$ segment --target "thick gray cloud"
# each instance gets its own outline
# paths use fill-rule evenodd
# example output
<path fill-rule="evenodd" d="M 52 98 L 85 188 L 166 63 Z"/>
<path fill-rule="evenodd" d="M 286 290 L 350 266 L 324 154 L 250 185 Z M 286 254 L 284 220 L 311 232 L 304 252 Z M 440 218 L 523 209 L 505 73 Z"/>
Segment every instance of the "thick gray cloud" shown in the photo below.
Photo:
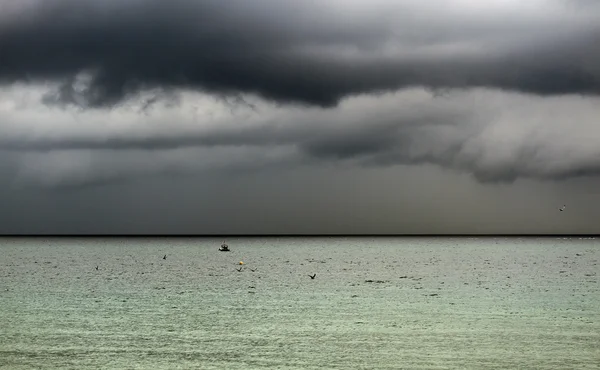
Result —
<path fill-rule="evenodd" d="M 278 107 L 260 100 L 250 100 L 251 107 L 230 111 L 227 104 L 194 94 L 185 95 L 179 107 L 161 108 L 149 116 L 139 114 L 135 107 L 113 110 L 110 116 L 95 111 L 75 113 L 70 110 L 29 109 L 0 112 L 0 146 L 18 159 L 17 183 L 53 186 L 84 186 L 140 176 L 191 174 L 206 171 L 258 171 L 330 163 L 357 167 L 432 164 L 472 175 L 482 183 L 512 182 L 520 178 L 555 180 L 599 175 L 600 133 L 597 123 L 600 112 L 599 99 L 573 96 L 545 98 L 486 90 L 454 91 L 443 97 L 436 97 L 426 90 L 413 89 L 376 96 L 364 96 L 346 100 L 336 109 Z M 191 108 L 191 103 L 199 100 L 204 108 L 200 113 Z"/>
<path fill-rule="evenodd" d="M 2 0 L 0 22 L 0 81 L 11 83 L 18 81 L 61 81 L 60 87 L 43 98 L 47 104 L 73 104 L 86 107 L 112 107 L 147 89 L 154 89 L 153 101 L 180 88 L 186 88 L 218 94 L 252 93 L 277 102 L 291 102 L 328 107 L 335 106 L 342 98 L 355 94 L 379 92 L 414 86 L 441 88 L 491 87 L 544 95 L 572 93 L 597 95 L 600 91 L 599 6 L 593 3 L 537 0 L 521 4 L 511 1 L 489 1 L 484 5 L 466 0 L 398 1 L 381 0 L 370 2 L 339 0 L 326 2 L 258 0 L 252 2 L 237 0 L 134 0 L 34 0 L 18 2 Z"/>
<path fill-rule="evenodd" d="M 600 167 L 599 86 L 600 77 L 600 2 L 578 0 L 493 0 L 371 1 L 332 0 L 326 2 L 258 0 L 157 1 L 0 0 L 0 232 L 133 233 L 331 233 L 598 232 L 597 183 Z M 570 212 L 556 212 L 566 202 Z"/>

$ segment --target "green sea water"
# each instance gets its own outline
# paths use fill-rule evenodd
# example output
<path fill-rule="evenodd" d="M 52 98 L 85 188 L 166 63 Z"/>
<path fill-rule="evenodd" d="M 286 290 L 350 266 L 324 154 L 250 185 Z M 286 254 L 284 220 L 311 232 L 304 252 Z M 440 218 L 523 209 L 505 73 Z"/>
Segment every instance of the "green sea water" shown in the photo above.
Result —
<path fill-rule="evenodd" d="M 244 238 L 227 240 L 232 252 L 218 252 L 222 240 L 206 238 L 90 239 L 0 238 L 0 368 L 12 369 L 600 369 L 600 294 L 598 280 L 600 273 L 600 241 L 587 239 L 535 238 Z"/>

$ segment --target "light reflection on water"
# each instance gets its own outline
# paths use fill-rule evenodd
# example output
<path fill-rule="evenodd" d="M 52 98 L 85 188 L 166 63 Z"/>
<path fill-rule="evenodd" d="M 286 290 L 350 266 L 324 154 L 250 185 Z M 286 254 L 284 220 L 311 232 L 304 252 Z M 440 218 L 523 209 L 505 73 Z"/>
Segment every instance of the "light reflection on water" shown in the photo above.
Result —
<path fill-rule="evenodd" d="M 0 290 L 0 366 L 12 369 L 44 368 L 79 369 L 91 368 L 314 369 L 499 369 L 531 368 L 542 369 L 597 369 L 600 362 L 600 294 L 598 288 L 600 245 L 596 240 L 459 238 L 255 238 L 227 240 L 232 252 L 218 252 L 221 239 L 5 239 L 1 239 Z"/>

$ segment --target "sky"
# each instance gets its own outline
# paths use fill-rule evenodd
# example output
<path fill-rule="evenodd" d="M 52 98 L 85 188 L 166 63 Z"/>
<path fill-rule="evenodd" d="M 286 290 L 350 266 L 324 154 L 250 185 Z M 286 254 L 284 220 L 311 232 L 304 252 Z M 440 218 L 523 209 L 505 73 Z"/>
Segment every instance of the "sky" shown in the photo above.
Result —
<path fill-rule="evenodd" d="M 590 0 L 363 0 L 201 0 L 0 0 L 0 234 L 439 234 L 600 233 L 600 30 L 600 1 Z"/>

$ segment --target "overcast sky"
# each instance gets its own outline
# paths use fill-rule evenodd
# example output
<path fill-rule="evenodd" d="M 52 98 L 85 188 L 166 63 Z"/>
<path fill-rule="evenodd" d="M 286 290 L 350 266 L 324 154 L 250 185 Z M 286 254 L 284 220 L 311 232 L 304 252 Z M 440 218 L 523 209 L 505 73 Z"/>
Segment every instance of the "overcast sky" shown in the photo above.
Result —
<path fill-rule="evenodd" d="M 195 233 L 202 234 L 251 233 L 600 233 L 600 1 L 572 0 L 320 0 L 169 0 L 0 0 L 0 233 Z M 567 203 L 566 212 L 557 209 Z"/>

